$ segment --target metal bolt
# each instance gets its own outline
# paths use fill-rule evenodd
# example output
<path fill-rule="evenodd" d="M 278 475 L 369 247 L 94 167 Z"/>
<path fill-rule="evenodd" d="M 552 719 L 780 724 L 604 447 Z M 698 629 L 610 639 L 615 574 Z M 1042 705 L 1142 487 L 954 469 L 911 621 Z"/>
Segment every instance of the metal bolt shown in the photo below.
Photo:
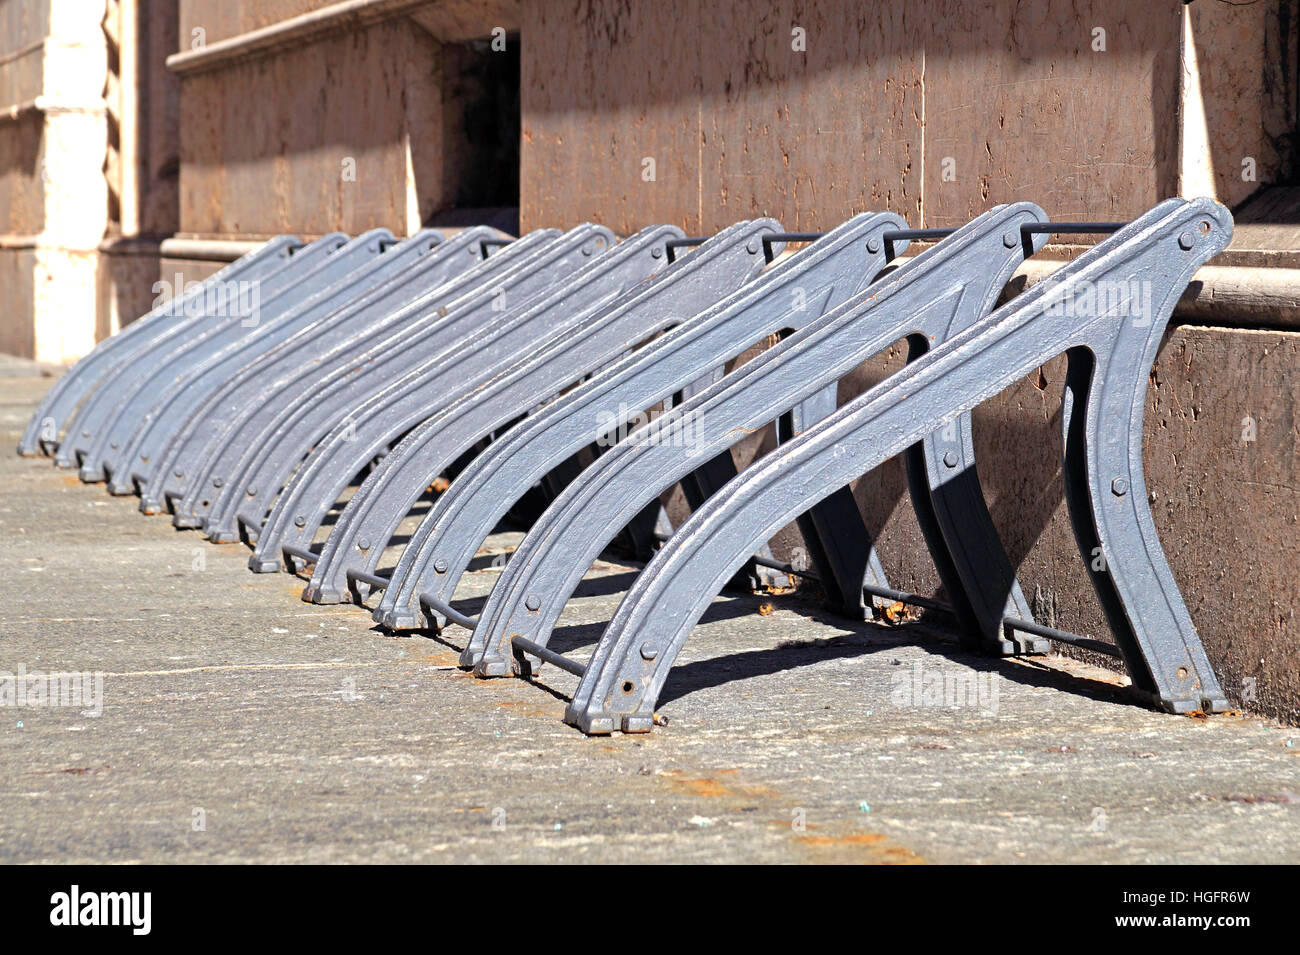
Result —
<path fill-rule="evenodd" d="M 1185 232 L 1179 236 L 1178 242 L 1181 249 L 1186 250 L 1192 249 L 1194 242 L 1194 238 L 1190 232 Z"/>
<path fill-rule="evenodd" d="M 252 497 L 256 496 L 257 492 L 256 486 L 250 486 L 247 491 L 248 496 Z"/>
<path fill-rule="evenodd" d="M 173 471 L 174 477 L 179 478 L 183 478 L 183 473 L 181 469 L 177 469 Z"/>
<path fill-rule="evenodd" d="M 659 655 L 659 649 L 655 646 L 648 642 L 643 644 L 640 649 L 640 654 L 643 659 L 647 661 L 652 661 Z"/>
<path fill-rule="evenodd" d="M 955 451 L 950 450 L 945 453 L 943 460 L 945 465 L 949 468 L 955 468 L 958 463 L 958 457 Z"/>
<path fill-rule="evenodd" d="M 82 435 L 83 438 L 89 438 L 91 433 L 87 430 L 83 430 Z"/>
<path fill-rule="evenodd" d="M 866 245 L 869 252 L 876 253 L 880 251 L 881 245 L 881 240 L 877 237 L 873 236 L 868 238 Z"/>
<path fill-rule="evenodd" d="M 746 249 L 751 254 L 757 254 L 761 247 L 761 242 L 757 239 L 751 239 L 747 244 Z"/>
<path fill-rule="evenodd" d="M 119 445 L 117 442 L 110 442 L 110 447 L 113 449 L 118 449 Z"/>
<path fill-rule="evenodd" d="M 297 515 L 294 522 L 297 527 L 304 527 L 306 522 L 304 515 Z"/>
<path fill-rule="evenodd" d="M 213 486 L 219 488 L 224 486 L 224 479 L 220 477 L 213 477 L 212 482 Z"/>
<path fill-rule="evenodd" d="M 1015 248 L 1019 243 L 1019 237 L 1014 233 L 1010 231 L 1004 234 L 1003 239 L 1004 246 L 1007 248 Z"/>
<path fill-rule="evenodd" d="M 581 254 L 585 256 L 591 256 L 594 250 L 591 243 L 586 243 L 581 249 Z"/>
<path fill-rule="evenodd" d="M 534 612 L 538 610 L 540 606 L 540 599 L 535 595 L 528 595 L 525 601 L 525 605 L 528 610 Z"/>
<path fill-rule="evenodd" d="M 1124 496 L 1129 491 L 1129 483 L 1127 479 L 1120 477 L 1113 479 L 1111 487 L 1113 494 L 1120 497 Z"/>
<path fill-rule="evenodd" d="M 657 259 L 661 258 L 663 255 L 663 250 L 659 247 L 654 247 L 651 251 L 652 258 Z"/>
<path fill-rule="evenodd" d="M 358 541 L 358 548 L 364 551 L 370 549 L 370 542 L 366 539 L 363 538 Z"/>
<path fill-rule="evenodd" d="M 448 565 L 447 561 L 443 559 L 435 560 L 434 567 L 435 571 L 440 574 L 446 573 L 448 569 Z"/>

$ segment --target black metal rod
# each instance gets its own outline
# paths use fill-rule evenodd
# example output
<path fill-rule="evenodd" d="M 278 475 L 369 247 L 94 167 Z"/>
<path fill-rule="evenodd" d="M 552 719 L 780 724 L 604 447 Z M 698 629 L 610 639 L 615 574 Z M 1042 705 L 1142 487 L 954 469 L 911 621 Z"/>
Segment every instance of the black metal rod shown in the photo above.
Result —
<path fill-rule="evenodd" d="M 517 636 L 512 638 L 512 647 L 517 650 L 522 650 L 573 674 L 582 677 L 586 671 L 586 667 L 564 656 L 525 638 Z"/>
<path fill-rule="evenodd" d="M 1114 657 L 1120 658 L 1121 654 L 1115 646 L 1065 631 L 1060 630 L 1031 621 L 1007 617 L 1003 621 L 1006 626 L 1050 639 Z"/>
<path fill-rule="evenodd" d="M 678 239 L 670 239 L 665 242 L 665 246 L 667 254 L 667 260 L 670 264 L 676 261 L 676 254 L 675 250 L 679 248 L 696 247 L 706 242 L 709 237 L 698 236 L 696 237 L 686 237 Z"/>
<path fill-rule="evenodd" d="M 887 243 L 902 240 L 923 241 L 936 241 L 947 237 L 955 232 L 957 228 L 926 228 L 918 229 L 892 230 L 884 233 L 883 237 Z"/>
<path fill-rule="evenodd" d="M 883 237 L 886 244 L 886 261 L 892 261 L 895 257 L 895 242 L 903 240 L 914 241 L 940 241 L 955 232 L 956 228 L 932 228 L 922 229 L 892 230 L 884 233 Z"/>
<path fill-rule="evenodd" d="M 1014 629 L 1118 658 L 1122 655 L 1115 646 L 1070 632 L 1057 629 L 1032 621 L 1008 617 L 1003 619 L 1003 624 Z M 863 584 L 862 591 L 869 595 L 946 614 L 955 618 L 956 614 L 952 607 L 945 603 L 913 593 L 877 585 Z M 796 569 L 790 564 L 756 555 L 751 558 L 756 565 L 817 582 L 819 578 L 814 574 Z M 656 539 L 664 543 L 670 538 L 661 534 L 655 534 Z"/>
<path fill-rule="evenodd" d="M 798 570 L 791 564 L 768 559 L 756 554 L 752 559 L 756 565 L 777 571 L 788 575 L 797 576 L 818 583 L 822 581 L 812 572 Z"/>
<path fill-rule="evenodd" d="M 487 239 L 481 240 L 481 255 L 485 260 L 488 256 L 488 251 L 489 247 L 499 247 L 507 245 L 517 240 L 513 239 L 502 238 L 498 239 Z"/>
<path fill-rule="evenodd" d="M 346 575 L 350 581 L 359 581 L 370 585 L 373 590 L 382 590 L 387 588 L 390 583 L 390 579 L 356 570 L 349 570 Z"/>
<path fill-rule="evenodd" d="M 765 236 L 763 240 L 766 243 L 781 241 L 782 242 L 807 242 L 814 241 L 824 236 L 825 232 L 788 232 L 786 233 L 770 233 Z"/>
<path fill-rule="evenodd" d="M 420 598 L 422 605 L 437 612 L 450 621 L 473 631 L 478 625 L 478 618 L 468 616 L 457 611 L 450 606 L 426 594 L 422 594 Z"/>
<path fill-rule="evenodd" d="M 289 555 L 300 559 L 309 565 L 314 565 L 318 560 L 318 555 L 314 552 L 308 549 L 298 547 L 294 545 L 282 545 L 282 552 Z"/>
<path fill-rule="evenodd" d="M 1023 234 L 1105 234 L 1114 233 L 1127 224 L 1126 222 L 1050 222 L 1022 224 L 1021 229 Z"/>
<path fill-rule="evenodd" d="M 1121 653 L 1112 645 L 1076 634 L 1054 628 L 1032 621 L 1008 617 L 1002 621 L 1006 626 L 1042 637 L 1119 658 Z M 865 593 L 906 604 L 913 605 L 955 616 L 951 606 L 932 599 L 886 587 L 864 584 L 862 589 Z"/>
<path fill-rule="evenodd" d="M 807 232 L 803 233 L 769 233 L 763 237 L 762 242 L 765 261 L 770 264 L 774 259 L 772 248 L 773 242 L 811 242 L 820 238 L 826 233 Z"/>
<path fill-rule="evenodd" d="M 862 588 L 864 592 L 870 595 L 898 602 L 917 606 L 955 616 L 954 612 L 950 606 L 941 602 L 912 593 L 876 585 L 864 584 Z"/>
<path fill-rule="evenodd" d="M 751 558 L 756 565 L 770 569 L 789 575 L 797 576 L 821 584 L 819 577 L 813 572 L 797 570 L 792 564 L 762 557 L 761 555 L 755 555 Z M 666 542 L 671 538 L 667 535 L 656 533 L 652 535 L 655 540 L 661 543 Z"/>

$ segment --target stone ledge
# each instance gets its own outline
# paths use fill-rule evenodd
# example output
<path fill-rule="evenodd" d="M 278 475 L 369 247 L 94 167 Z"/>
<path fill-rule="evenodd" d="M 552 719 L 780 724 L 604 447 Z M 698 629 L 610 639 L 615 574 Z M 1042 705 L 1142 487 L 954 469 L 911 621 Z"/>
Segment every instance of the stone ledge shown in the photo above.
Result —
<path fill-rule="evenodd" d="M 274 24 L 210 43 L 200 49 L 183 51 L 170 55 L 166 60 L 167 69 L 183 76 L 218 68 L 236 62 L 303 45 L 333 34 L 351 31 L 388 19 L 406 14 L 428 4 L 430 0 L 345 0 L 339 3 L 283 20 Z"/>

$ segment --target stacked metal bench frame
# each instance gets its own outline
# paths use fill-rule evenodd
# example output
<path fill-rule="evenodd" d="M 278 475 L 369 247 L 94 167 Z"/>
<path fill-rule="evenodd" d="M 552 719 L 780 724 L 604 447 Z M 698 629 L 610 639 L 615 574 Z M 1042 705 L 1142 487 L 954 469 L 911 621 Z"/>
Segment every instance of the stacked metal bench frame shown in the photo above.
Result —
<path fill-rule="evenodd" d="M 729 583 L 755 585 L 794 570 L 774 560 L 766 542 L 782 527 L 798 522 L 829 608 L 862 620 L 877 602 L 898 600 L 951 612 L 968 647 L 999 654 L 1044 652 L 1055 639 L 1120 656 L 1139 694 L 1173 713 L 1228 707 L 1170 571 L 1147 507 L 1141 457 L 1146 382 L 1174 307 L 1195 270 L 1227 246 L 1232 218 L 1217 202 L 1171 199 L 1129 223 L 1051 223 L 1032 202 L 999 206 L 955 230 L 913 230 L 891 213 L 860 214 L 827 234 L 787 233 L 771 218 L 739 223 L 705 240 L 655 225 L 621 241 L 597 225 L 534 232 L 514 241 L 474 228 L 447 238 L 430 229 L 400 242 L 383 230 L 306 242 L 279 236 L 106 340 L 54 385 L 21 438 L 20 454 L 45 453 L 118 494 L 140 492 L 145 513 L 171 510 L 177 527 L 201 527 L 212 540 L 250 542 L 253 571 L 311 570 L 303 599 L 323 603 L 379 598 L 372 615 L 387 630 L 457 624 L 472 631 L 460 661 L 480 676 L 533 676 L 547 662 L 580 676 L 565 719 L 587 733 L 647 732 L 673 660 L 709 602 Z M 1070 518 L 1115 646 L 1036 623 L 987 511 L 974 456 L 970 410 L 1047 360 L 1068 355 L 1063 422 L 1063 467 Z M 890 587 L 848 484 L 898 454 L 904 456 L 912 505 L 949 601 L 946 605 Z M 565 603 L 595 558 L 622 533 L 648 559 L 585 664 L 546 645 Z M 540 481 L 550 500 L 513 554 L 476 619 L 454 607 L 455 586 L 496 522 Z M 995 306 L 1007 280 L 1055 232 L 1114 233 L 1001 307 Z M 909 347 L 906 367 L 840 407 L 837 381 L 884 348 L 902 341 Z M 429 485 L 443 473 L 452 476 L 387 576 L 379 556 Z M 255 317 L 209 307 L 210 292 L 236 281 L 257 282 L 262 295 Z M 747 434 L 775 422 L 777 447 L 737 474 L 729 449 Z M 666 524 L 659 496 L 675 485 L 683 489 L 692 514 L 675 532 Z M 728 373 L 728 362 L 770 336 L 777 342 Z M 358 474 L 364 476 L 330 529 L 324 521 Z M 663 413 L 627 431 L 624 421 L 657 406 Z M 898 256 L 916 239 L 934 242 L 906 259 Z"/>

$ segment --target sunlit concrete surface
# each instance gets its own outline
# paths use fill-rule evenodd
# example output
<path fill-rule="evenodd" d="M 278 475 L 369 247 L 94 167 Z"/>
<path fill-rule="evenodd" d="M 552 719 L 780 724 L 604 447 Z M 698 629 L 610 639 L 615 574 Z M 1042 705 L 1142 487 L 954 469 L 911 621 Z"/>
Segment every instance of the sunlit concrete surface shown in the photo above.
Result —
<path fill-rule="evenodd" d="M 213 545 L 138 512 L 135 498 L 115 498 L 40 459 L 19 459 L 11 449 L 49 380 L 21 361 L 0 365 L 0 577 L 4 578 L 0 671 L 102 673 L 101 714 L 74 707 L 0 706 L 0 862 L 246 862 L 693 861 L 942 863 L 961 862 L 1300 862 L 1300 731 L 1244 714 L 1198 719 L 1161 715 L 1128 702 L 1114 675 L 1057 657 L 1021 664 L 964 655 L 948 635 L 915 622 L 893 627 L 846 623 L 792 598 L 733 597 L 721 598 L 695 632 L 660 702 L 667 724 L 646 736 L 585 737 L 560 720 L 575 679 L 548 666 L 539 683 L 478 680 L 455 667 L 465 631 L 392 637 L 379 634 L 363 609 L 303 604 L 298 577 L 250 574 L 243 545 Z M 636 568 L 603 562 L 572 604 L 553 645 L 585 655 Z M 973 699 L 931 700 L 912 691 L 945 676 L 979 691 Z M 484 560 L 458 596 L 475 613 L 497 572 Z M 502 532 L 487 542 L 490 552 L 513 547 L 519 533 Z"/>

